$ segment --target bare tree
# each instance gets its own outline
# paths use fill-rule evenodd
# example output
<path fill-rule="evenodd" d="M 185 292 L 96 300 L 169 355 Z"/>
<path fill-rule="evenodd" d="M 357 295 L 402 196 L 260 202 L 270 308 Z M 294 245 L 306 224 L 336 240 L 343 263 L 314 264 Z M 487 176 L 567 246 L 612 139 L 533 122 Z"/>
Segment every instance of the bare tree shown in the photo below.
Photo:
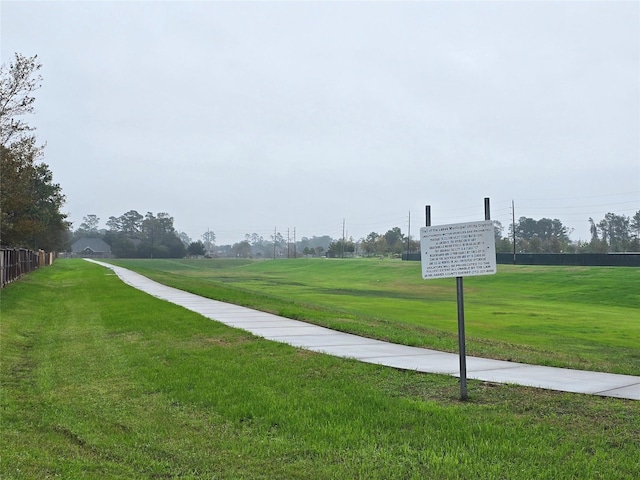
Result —
<path fill-rule="evenodd" d="M 35 97 L 31 94 L 41 86 L 42 77 L 38 72 L 42 66 L 37 60 L 37 55 L 28 58 L 16 52 L 14 62 L 7 67 L 3 64 L 0 68 L 0 141 L 2 146 L 7 146 L 11 140 L 17 141 L 27 132 L 32 131 L 36 128 L 29 125 L 16 117 L 35 112 L 34 105 Z"/>
<path fill-rule="evenodd" d="M 206 252 L 206 254 L 211 254 L 213 247 L 214 246 L 216 237 L 214 232 L 208 229 L 202 236 Z"/>

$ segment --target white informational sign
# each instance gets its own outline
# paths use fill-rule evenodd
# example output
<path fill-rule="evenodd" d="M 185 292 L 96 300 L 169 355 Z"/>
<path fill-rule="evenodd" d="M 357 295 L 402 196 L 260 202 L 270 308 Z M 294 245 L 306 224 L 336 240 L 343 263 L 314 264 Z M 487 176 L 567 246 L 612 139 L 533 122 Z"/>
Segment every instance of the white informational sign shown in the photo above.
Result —
<path fill-rule="evenodd" d="M 420 228 L 421 244 L 422 275 L 424 279 L 429 279 L 485 275 L 496 274 L 496 262 L 494 227 L 491 220 L 473 222 L 425 227 Z"/>

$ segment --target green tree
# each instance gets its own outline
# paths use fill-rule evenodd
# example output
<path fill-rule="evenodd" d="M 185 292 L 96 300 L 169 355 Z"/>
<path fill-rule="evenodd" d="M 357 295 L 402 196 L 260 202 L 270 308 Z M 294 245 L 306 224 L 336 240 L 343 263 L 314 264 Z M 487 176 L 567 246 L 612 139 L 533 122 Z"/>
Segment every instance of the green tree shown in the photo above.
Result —
<path fill-rule="evenodd" d="M 173 224 L 174 218 L 165 212 L 161 212 L 156 215 L 149 211 L 144 217 L 135 210 L 131 210 L 119 217 L 109 217 L 107 224 L 109 229 L 104 236 L 104 240 L 111 245 L 113 254 L 117 257 L 162 258 L 183 258 L 187 253 L 187 249 L 181 236 L 175 229 Z"/>
<path fill-rule="evenodd" d="M 630 218 L 624 215 L 617 215 L 610 212 L 605 215 L 605 218 L 598 223 L 598 228 L 605 243 L 607 244 L 609 252 L 619 252 L 626 251 L 629 247 L 631 243 L 630 222 Z"/>
<path fill-rule="evenodd" d="M 588 220 L 590 224 L 590 230 L 591 238 L 588 244 L 579 245 L 583 253 L 606 253 L 608 250 L 608 246 L 606 241 L 599 238 L 599 230 L 593 218 L 589 217 Z"/>
<path fill-rule="evenodd" d="M 250 258 L 252 251 L 251 244 L 246 240 L 242 241 L 234 244 L 231 250 L 234 257 L 241 258 Z"/>
<path fill-rule="evenodd" d="M 630 220 L 631 236 L 634 238 L 640 238 L 640 210 L 633 215 Z"/>
<path fill-rule="evenodd" d="M 518 250 L 522 252 L 537 253 L 560 253 L 567 250 L 569 243 L 568 229 L 564 226 L 560 220 L 544 218 L 537 220 L 526 217 L 521 217 L 515 226 L 516 238 Z"/>
<path fill-rule="evenodd" d="M 154 216 L 152 212 L 148 212 L 141 224 L 141 234 L 142 242 L 138 248 L 139 256 L 147 258 L 181 258 L 185 256 L 187 252 L 186 248 L 183 243 L 178 237 L 175 231 L 173 224 L 174 219 L 167 213 L 161 212 Z"/>
<path fill-rule="evenodd" d="M 495 219 L 493 222 L 494 227 L 494 231 L 495 245 L 496 253 L 513 253 L 513 245 L 509 237 L 503 237 L 504 228 L 501 222 Z"/>
<path fill-rule="evenodd" d="M 190 243 L 187 249 L 188 254 L 191 256 L 203 256 L 205 253 L 205 247 L 202 241 L 198 240 L 198 241 Z"/>
<path fill-rule="evenodd" d="M 120 232 L 122 229 L 120 218 L 114 217 L 115 216 L 110 216 L 106 223 L 106 225 L 110 231 L 116 232 Z"/>
<path fill-rule="evenodd" d="M 85 235 L 98 235 L 98 229 L 100 220 L 98 216 L 94 214 L 90 214 L 82 218 L 84 219 L 80 225 L 79 230 Z"/>
<path fill-rule="evenodd" d="M 588 222 L 589 220 L 590 226 L 591 242 L 597 241 L 599 240 L 598 233 L 598 228 L 595 223 L 593 219 L 594 218 L 589 217 Z"/>
<path fill-rule="evenodd" d="M 187 255 L 187 250 L 184 244 L 177 235 L 175 231 L 165 235 L 162 241 L 162 247 L 167 248 L 167 258 L 183 258 Z"/>
<path fill-rule="evenodd" d="M 103 240 L 111 246 L 112 253 L 115 257 L 122 258 L 136 258 L 138 254 L 136 246 L 133 240 L 127 237 L 126 234 L 112 231 L 107 231 L 103 239 Z"/>
<path fill-rule="evenodd" d="M 339 239 L 331 242 L 327 250 L 327 256 L 331 258 L 342 258 L 352 256 L 355 251 L 355 244 L 353 239 L 345 240 Z"/>
<path fill-rule="evenodd" d="M 142 231 L 142 224 L 144 217 L 138 212 L 134 210 L 130 210 L 122 215 L 117 219 L 120 229 L 119 231 L 128 235 L 132 238 L 140 238 Z"/>
<path fill-rule="evenodd" d="M 400 227 L 393 227 L 384 234 L 384 238 L 386 239 L 388 247 L 388 251 L 391 253 L 401 253 L 404 247 L 405 243 L 405 238 L 401 231 Z"/>
<path fill-rule="evenodd" d="M 298 251 L 302 251 L 306 248 L 311 252 L 308 254 L 319 256 L 318 247 L 320 252 L 324 251 L 329 245 L 332 241 L 330 236 L 325 235 L 320 237 L 314 236 L 310 238 L 304 237 L 296 243 L 296 247 Z"/>
<path fill-rule="evenodd" d="M 382 256 L 386 255 L 389 251 L 389 249 L 388 242 L 386 237 L 382 235 L 381 235 L 376 238 L 375 243 L 375 250 L 374 250 L 376 254 Z"/>
<path fill-rule="evenodd" d="M 375 232 L 370 232 L 367 236 L 362 242 L 362 246 L 364 253 L 368 256 L 374 254 L 376 251 L 376 242 L 379 236 L 379 234 Z"/>
<path fill-rule="evenodd" d="M 631 240 L 630 251 L 640 252 L 640 211 L 637 211 L 630 220 L 630 232 Z"/>
<path fill-rule="evenodd" d="M 66 220 L 66 215 L 59 212 L 65 200 L 60 185 L 53 182 L 52 173 L 45 163 L 35 163 L 42 150 L 35 146 L 35 137 L 28 137 L 17 141 L 9 148 L 0 145 L 0 241 L 3 245 L 53 251 L 65 249 L 70 225 Z"/>
<path fill-rule="evenodd" d="M 37 145 L 35 134 L 30 133 L 35 129 L 17 117 L 34 112 L 34 101 L 33 92 L 39 88 L 42 79 L 38 72 L 42 66 L 37 61 L 37 56 L 25 57 L 16 53 L 14 61 L 8 67 L 3 64 L 0 68 L 0 241 L 3 245 L 52 251 L 65 249 L 70 225 L 60 210 L 65 200 L 60 185 L 53 182 L 53 176 L 47 164 L 40 162 L 45 147 Z"/>

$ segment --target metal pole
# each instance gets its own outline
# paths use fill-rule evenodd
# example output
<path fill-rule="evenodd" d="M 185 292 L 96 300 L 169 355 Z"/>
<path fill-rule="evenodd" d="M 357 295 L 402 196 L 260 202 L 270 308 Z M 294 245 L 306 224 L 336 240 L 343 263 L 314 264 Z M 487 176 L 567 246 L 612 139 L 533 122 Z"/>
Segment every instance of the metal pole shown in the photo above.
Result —
<path fill-rule="evenodd" d="M 410 252 L 410 242 L 411 222 L 411 213 L 409 210 L 408 225 L 407 245 L 407 260 L 409 260 L 409 258 L 408 256 Z"/>
<path fill-rule="evenodd" d="M 464 313 L 464 296 L 463 277 L 456 277 L 457 302 L 458 316 L 459 357 L 460 371 L 460 389 L 461 393 L 460 397 L 462 401 L 468 400 L 467 387 L 466 349 Z M 485 220 L 490 220 L 490 199 L 486 197 L 484 199 L 484 212 Z"/>
<path fill-rule="evenodd" d="M 343 217 L 342 234 L 342 245 L 341 258 L 344 258 L 345 242 L 345 220 Z"/>
<path fill-rule="evenodd" d="M 517 260 L 516 253 L 516 240 L 515 219 L 515 209 L 514 202 L 512 199 L 512 217 L 513 249 L 513 264 L 515 265 Z"/>
<path fill-rule="evenodd" d="M 457 300 L 458 318 L 459 355 L 460 375 L 460 397 L 462 401 L 467 401 L 467 382 L 466 359 L 465 331 L 464 316 L 463 282 L 463 277 L 456 277 Z"/>

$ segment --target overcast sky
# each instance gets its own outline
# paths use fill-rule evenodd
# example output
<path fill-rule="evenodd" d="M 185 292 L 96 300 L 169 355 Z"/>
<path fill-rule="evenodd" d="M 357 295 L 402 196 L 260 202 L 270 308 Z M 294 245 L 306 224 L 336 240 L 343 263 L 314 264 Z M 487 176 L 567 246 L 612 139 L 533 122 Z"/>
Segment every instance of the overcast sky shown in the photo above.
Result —
<path fill-rule="evenodd" d="M 177 228 L 196 240 L 209 228 L 217 234 L 217 244 L 234 243 L 255 232 L 268 239 L 276 227 L 284 235 L 342 237 L 343 219 L 347 235 L 356 239 L 397 226 L 407 233 L 410 212 L 412 237 L 424 223 L 424 205 L 431 205 L 433 225 L 483 219 L 483 197 L 491 198 L 492 217 L 509 226 L 513 199 L 516 217 L 557 218 L 573 230 L 572 239 L 589 240 L 589 216 L 599 222 L 607 212 L 632 216 L 640 207 L 640 1 L 434 2 L 15 2 L 1 1 L 1 63 L 11 62 L 14 52 L 40 58 L 44 82 L 36 97 L 36 114 L 24 119 L 36 126 L 39 140 L 46 143 L 45 160 L 68 199 L 64 208 L 76 229 L 88 213 L 100 216 L 101 224 L 130 210 L 171 213 Z"/>

